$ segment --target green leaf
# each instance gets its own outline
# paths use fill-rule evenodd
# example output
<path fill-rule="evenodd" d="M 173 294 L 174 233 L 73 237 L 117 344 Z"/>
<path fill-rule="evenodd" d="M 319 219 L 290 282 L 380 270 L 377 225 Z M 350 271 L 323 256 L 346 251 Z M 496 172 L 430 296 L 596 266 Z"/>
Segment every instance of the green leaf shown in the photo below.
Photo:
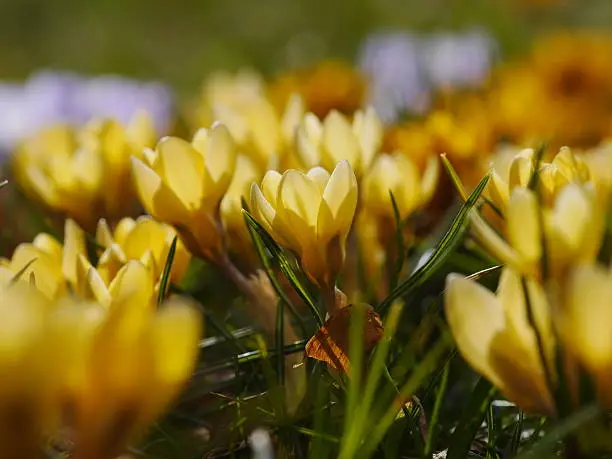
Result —
<path fill-rule="evenodd" d="M 523 430 L 524 417 L 524 413 L 520 408 L 518 414 L 518 419 L 514 426 L 513 433 L 508 449 L 510 454 L 515 455 L 517 452 L 520 445 L 521 437 Z"/>
<path fill-rule="evenodd" d="M 160 283 L 158 295 L 158 305 L 161 305 L 165 299 L 167 295 L 170 284 L 170 278 L 172 266 L 176 250 L 178 240 L 178 236 L 175 236 L 172 241 L 164 267 L 161 278 Z"/>
<path fill-rule="evenodd" d="M 489 381 L 481 377 L 470 395 L 468 402 L 463 415 L 459 421 L 457 426 L 450 438 L 447 459 L 462 459 L 466 458 L 476 435 L 480 427 L 491 402 L 496 392 L 496 390 Z"/>
<path fill-rule="evenodd" d="M 395 229 L 395 247 L 397 254 L 395 266 L 389 282 L 390 289 L 393 290 L 397 285 L 404 262 L 406 251 L 403 235 L 403 222 L 402 222 L 398 206 L 394 196 L 391 190 L 389 190 L 390 199 L 392 204 L 394 217 Z"/>
<path fill-rule="evenodd" d="M 448 362 L 443 371 L 438 388 L 434 405 L 429 424 L 429 428 L 428 435 L 426 440 L 424 456 L 427 457 L 431 456 L 434 450 L 438 430 L 437 427 L 440 412 L 448 384 L 450 369 L 450 365 Z"/>
<path fill-rule="evenodd" d="M 312 335 L 307 330 L 305 324 L 296 307 L 286 294 L 282 286 L 277 278 L 270 260 L 272 258 L 267 254 L 271 253 L 265 244 L 261 234 L 256 228 L 248 223 L 248 212 L 244 207 L 244 213 L 245 223 L 250 234 L 252 241 L 264 270 L 276 293 L 279 297 L 289 309 L 292 314 L 297 320 L 304 337 Z M 243 207 L 245 204 L 243 201 Z"/>
<path fill-rule="evenodd" d="M 352 457 L 359 446 L 358 442 L 365 437 L 365 431 L 369 426 L 371 419 L 370 410 L 375 398 L 381 377 L 385 374 L 386 367 L 385 363 L 390 350 L 391 342 L 395 334 L 401 313 L 402 309 L 402 305 L 395 302 L 385 320 L 383 336 L 376 348 L 369 369 L 363 392 L 360 395 L 358 406 L 354 412 L 347 409 L 345 416 L 347 421 L 345 425 L 345 432 L 343 436 L 343 447 L 339 457 Z"/>
<path fill-rule="evenodd" d="M 596 405 L 592 404 L 579 409 L 556 425 L 550 432 L 533 445 L 530 449 L 515 457 L 515 459 L 539 459 L 543 457 L 545 453 L 549 452 L 563 440 L 574 433 L 584 425 L 596 419 L 601 413 L 601 409 Z"/>
<path fill-rule="evenodd" d="M 298 273 L 281 248 L 263 227 L 246 209 L 242 209 L 246 224 L 251 231 L 256 233 L 261 240 L 264 246 L 270 253 L 272 258 L 277 262 L 280 269 L 283 274 L 289 281 L 298 294 L 310 309 L 320 328 L 324 323 L 323 317 L 316 305 L 316 301 L 314 300 L 306 287 L 300 279 Z"/>
<path fill-rule="evenodd" d="M 403 400 L 408 398 L 414 394 L 428 377 L 436 370 L 439 361 L 447 351 L 449 346 L 449 340 L 444 335 L 432 348 L 425 357 L 414 370 L 406 382 L 401 388 L 395 400 Z M 362 447 L 356 453 L 355 457 L 360 458 L 367 458 L 372 456 L 391 425 L 396 418 L 400 408 L 397 403 L 391 403 L 391 406 L 386 410 L 381 418 L 372 427 Z"/>
<path fill-rule="evenodd" d="M 433 276 L 460 244 L 469 227 L 469 218 L 470 212 L 476 204 L 480 196 L 484 190 L 490 177 L 487 174 L 481 181 L 463 205 L 455 217 L 449 229 L 436 247 L 433 253 L 425 263 L 405 281 L 394 289 L 385 300 L 380 303 L 377 308 L 379 314 L 384 315 L 391 304 L 396 298 L 409 294 L 413 292 Z"/>
<path fill-rule="evenodd" d="M 284 342 L 284 304 L 283 300 L 278 302 L 277 308 L 276 323 L 275 335 L 276 341 L 276 345 L 277 349 L 282 349 Z M 276 358 L 277 364 L 277 371 L 278 383 L 280 386 L 284 386 L 285 380 L 285 357 L 284 353 L 279 353 Z"/>

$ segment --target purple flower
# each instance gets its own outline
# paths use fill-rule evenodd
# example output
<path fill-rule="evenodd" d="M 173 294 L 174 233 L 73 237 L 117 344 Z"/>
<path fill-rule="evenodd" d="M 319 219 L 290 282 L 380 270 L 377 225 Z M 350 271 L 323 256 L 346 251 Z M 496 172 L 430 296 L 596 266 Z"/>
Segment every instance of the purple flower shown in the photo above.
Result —
<path fill-rule="evenodd" d="M 470 87 L 481 85 L 488 74 L 495 55 L 495 43 L 487 34 L 479 30 L 474 30 L 462 33 L 440 33 L 428 36 L 418 36 L 404 32 L 392 32 L 376 33 L 368 37 L 360 50 L 359 65 L 370 80 L 370 102 L 378 112 L 382 119 L 388 122 L 395 120 L 403 112 L 421 114 L 426 111 L 430 103 L 432 90 L 443 88 Z"/>
<path fill-rule="evenodd" d="M 488 76 L 495 54 L 495 44 L 490 36 L 479 30 L 473 30 L 463 34 L 441 33 L 435 34 L 423 41 L 421 52 L 422 58 L 428 78 L 434 87 L 439 88 L 473 87 L 481 85 Z"/>
<path fill-rule="evenodd" d="M 144 110 L 149 113 L 159 134 L 165 134 L 169 129 L 173 113 L 173 95 L 166 86 L 156 82 L 142 82 L 118 76 L 103 76 L 88 78 L 69 72 L 41 71 L 31 76 L 24 84 L 0 84 L 0 133 L 0 150 L 9 151 L 23 138 L 51 124 L 62 123 L 81 125 L 94 117 L 103 117 L 112 118 L 126 124 L 138 110 Z"/>
<path fill-rule="evenodd" d="M 367 38 L 360 53 L 359 63 L 363 71 L 368 77 L 370 81 L 370 102 L 384 121 L 392 121 L 403 111 L 422 113 L 429 104 L 429 86 L 424 73 L 419 50 L 419 40 L 411 35 L 402 32 L 377 33 Z"/>

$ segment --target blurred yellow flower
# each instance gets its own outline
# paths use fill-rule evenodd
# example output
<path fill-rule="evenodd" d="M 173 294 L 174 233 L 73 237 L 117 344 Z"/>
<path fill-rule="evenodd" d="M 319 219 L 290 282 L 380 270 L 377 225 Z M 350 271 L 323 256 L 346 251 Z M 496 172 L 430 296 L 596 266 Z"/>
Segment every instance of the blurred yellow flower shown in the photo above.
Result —
<path fill-rule="evenodd" d="M 459 350 L 468 363 L 478 372 L 487 378 L 511 400 L 527 411 L 550 414 L 556 410 L 550 390 L 555 390 L 558 378 L 555 353 L 557 340 L 566 364 L 563 376 L 566 380 L 572 401 L 579 401 L 578 382 L 581 371 L 585 371 L 594 383 L 599 402 L 606 408 L 612 407 L 612 393 L 610 389 L 612 374 L 612 342 L 609 331 L 612 321 L 612 311 L 608 304 L 612 293 L 612 269 L 592 262 L 583 263 L 577 262 L 569 271 L 564 282 L 550 285 L 546 292 L 537 281 L 520 277 L 519 273 L 506 266 L 502 272 L 497 293 L 493 294 L 475 281 L 456 274 L 448 275 L 445 296 L 446 316 Z"/>
<path fill-rule="evenodd" d="M 362 184 L 362 206 L 371 213 L 387 220 L 393 227 L 394 212 L 390 197 L 390 191 L 393 195 L 402 221 L 408 217 L 416 210 L 427 204 L 432 197 L 436 187 L 439 175 L 439 160 L 433 156 L 429 160 L 425 171 L 422 175 L 416 165 L 406 156 L 399 153 L 393 154 L 382 154 L 377 157 L 369 170 L 364 176 Z"/>
<path fill-rule="evenodd" d="M 18 182 L 25 192 L 51 209 L 74 219 L 84 228 L 93 229 L 99 217 L 104 217 L 114 220 L 132 212 L 136 203 L 130 178 L 129 161 L 130 156 L 142 157 L 142 148 L 152 145 L 154 134 L 150 118 L 144 113 L 138 113 L 127 128 L 112 120 L 93 120 L 81 130 L 66 126 L 57 126 L 46 129 L 23 143 L 15 154 L 13 168 Z"/>
<path fill-rule="evenodd" d="M 612 298 L 612 272 L 609 267 L 591 263 L 576 266 L 568 277 L 567 281 L 562 287 L 562 302 L 557 311 L 558 331 L 566 349 L 593 378 L 599 398 L 607 408 L 612 407 L 612 393 L 611 389 L 612 375 L 612 341 L 609 331 L 612 324 L 612 308 L 610 308 L 610 298 Z"/>
<path fill-rule="evenodd" d="M 306 169 L 321 166 L 330 169 L 342 160 L 348 160 L 358 176 L 368 169 L 381 147 L 383 131 L 380 119 L 372 107 L 362 111 L 356 112 L 352 122 L 338 111 L 332 110 L 322 122 L 312 113 L 306 114 L 300 123 L 296 133 L 297 152 Z"/>
<path fill-rule="evenodd" d="M 254 215 L 278 243 L 294 251 L 300 259 L 303 269 L 316 284 L 325 289 L 333 288 L 338 274 L 344 263 L 346 239 L 351 226 L 357 204 L 358 194 L 356 177 L 348 161 L 344 160 L 337 165 L 331 175 L 321 167 L 312 168 L 305 174 L 296 170 L 288 170 L 282 175 L 275 171 L 268 171 L 264 177 L 260 187 L 253 183 L 250 198 L 252 211 Z"/>
<path fill-rule="evenodd" d="M 70 427 L 74 430 L 75 457 L 112 458 L 122 453 L 127 444 L 141 434 L 167 408 L 191 374 L 197 357 L 199 340 L 201 336 L 201 319 L 196 309 L 184 299 L 172 298 L 159 311 L 149 297 L 152 287 L 141 282 L 149 277 L 145 268 L 129 270 L 128 266 L 138 266 L 139 262 L 133 261 L 128 264 L 124 275 L 115 280 L 111 302 L 103 304 L 79 302 L 67 299 L 57 305 L 50 328 L 54 339 L 53 349 L 63 371 L 58 393 L 61 405 L 69 410 Z"/>
<path fill-rule="evenodd" d="M 504 268 L 496 295 L 476 282 L 453 273 L 447 279 L 445 295 L 445 308 L 447 320 L 460 352 L 467 362 L 479 373 L 487 378 L 506 396 L 526 411 L 547 414 L 554 414 L 555 406 L 547 383 L 545 365 L 553 377 L 555 341 L 552 328 L 549 308 L 544 291 L 538 283 L 532 280 L 525 281 L 528 299 L 525 298 L 525 289 L 518 273 L 509 268 Z M 530 314 L 537 329 L 536 335 L 529 318 Z M 538 340 L 538 334 L 541 338 L 542 352 Z"/>
<path fill-rule="evenodd" d="M 501 237 L 481 217 L 474 213 L 472 220 L 472 227 L 480 243 L 496 258 L 522 272 L 541 278 L 545 273 L 540 270 L 544 261 L 549 275 L 555 277 L 562 275 L 571 263 L 592 261 L 597 255 L 603 241 L 604 221 L 604 214 L 601 204 L 591 187 L 570 183 L 561 189 L 550 206 L 539 205 L 536 193 L 528 188 L 516 187 L 510 194 L 505 215 L 505 228 L 506 241 Z M 546 260 L 542 260 L 543 254 L 547 255 Z"/>
<path fill-rule="evenodd" d="M 580 32 L 572 31 L 545 36 L 537 42 L 529 58 L 504 68 L 497 74 L 491 90 L 489 111 L 501 135 L 518 143 L 549 141 L 553 147 L 568 145 L 583 147 L 593 146 L 609 133 L 612 110 L 612 59 L 607 51 L 612 43 L 612 39 L 608 34 L 589 31 Z"/>
<path fill-rule="evenodd" d="M 175 227 L 187 247 L 194 253 L 212 260 L 216 259 L 223 250 L 223 232 L 220 221 L 219 208 L 222 199 L 229 187 L 233 176 L 236 162 L 236 152 L 235 145 L 228 131 L 223 125 L 218 124 L 209 130 L 203 129 L 199 130 L 191 143 L 175 137 L 166 137 L 159 142 L 155 150 L 145 150 L 144 162 L 136 157 L 132 157 L 132 168 L 137 191 L 144 208 L 154 217 Z"/>
<path fill-rule="evenodd" d="M 568 149 L 562 149 L 550 163 L 541 163 L 538 171 L 537 192 L 528 187 L 535 170 L 534 150 L 527 149 L 521 151 L 511 160 L 498 161 L 498 167 L 491 170 L 491 180 L 488 189 L 489 198 L 502 218 L 501 228 L 506 240 L 482 217 L 474 210 L 472 214 L 472 229 L 478 240 L 495 258 L 521 272 L 540 278 L 545 274 L 555 277 L 563 274 L 570 263 L 591 261 L 596 257 L 603 241 L 606 199 L 597 192 L 597 187 L 591 182 L 588 167 Z M 549 273 L 541 271 L 544 266 Z M 546 260 L 541 259 L 546 253 Z"/>
<path fill-rule="evenodd" d="M 241 152 L 249 156 L 258 166 L 262 171 L 280 166 L 288 161 L 294 142 L 295 131 L 304 113 L 303 99 L 296 95 L 290 99 L 280 117 L 270 102 L 262 96 L 245 100 L 239 105 L 235 107 L 219 104 L 213 107 L 212 111 L 215 121 L 222 123 L 229 129 Z"/>
<path fill-rule="evenodd" d="M 365 78 L 357 70 L 342 62 L 329 60 L 322 62 L 312 67 L 279 76 L 275 81 L 271 83 L 269 91 L 271 100 L 273 100 L 278 109 L 282 110 L 291 96 L 296 93 L 301 95 L 304 99 L 307 109 L 320 118 L 325 117 L 333 110 L 349 115 L 362 106 L 365 98 L 366 84 Z"/>
<path fill-rule="evenodd" d="M 0 286 L 0 312 L 2 319 L 0 323 L 0 370 L 3 376 L 0 385 L 0 456 L 22 459 L 34 457 L 40 454 L 40 446 L 44 437 L 57 427 L 59 405 L 55 397 L 63 367 L 58 365 L 57 356 L 50 352 L 55 342 L 49 332 L 48 321 L 53 304 L 39 292 L 26 284 L 16 284 L 8 286 Z"/>
<path fill-rule="evenodd" d="M 0 284 L 8 284 L 18 277 L 19 282 L 33 284 L 47 299 L 54 300 L 59 298 L 67 293 L 67 285 L 75 286 L 77 279 L 76 274 L 77 260 L 78 254 L 85 254 L 85 234 L 74 221 L 68 219 L 65 223 L 65 237 L 63 245 L 51 236 L 45 233 L 38 234 L 32 243 L 23 243 L 18 246 L 10 259 L 0 258 Z"/>
<path fill-rule="evenodd" d="M 498 157 L 493 157 L 493 168 L 491 172 L 491 180 L 487 190 L 490 199 L 503 214 L 505 212 L 510 194 L 516 186 L 526 188 L 535 171 L 535 151 L 531 149 L 516 150 L 508 149 L 499 153 Z M 539 167 L 538 174 L 539 191 L 544 202 L 550 205 L 563 187 L 570 183 L 585 184 L 590 181 L 591 177 L 588 165 L 578 156 L 573 154 L 569 148 L 565 147 L 560 149 L 550 162 L 542 162 Z M 506 158 L 500 158 L 507 154 Z"/>
<path fill-rule="evenodd" d="M 104 277 L 107 284 L 114 277 L 113 268 L 116 260 L 121 265 L 130 260 L 138 260 L 152 268 L 154 279 L 159 280 L 163 272 L 173 239 L 177 235 L 175 230 L 170 226 L 157 221 L 149 216 L 142 216 L 137 219 L 125 218 L 120 221 L 113 233 L 104 218 L 99 221 L 96 233 L 96 242 L 105 249 L 100 255 L 98 266 L 98 270 L 104 270 L 108 275 Z M 170 280 L 177 285 L 186 273 L 190 259 L 190 255 L 183 243 L 178 239 L 171 269 Z"/>
<path fill-rule="evenodd" d="M 236 162 L 236 167 L 234 176 L 228 190 L 221 203 L 221 217 L 228 239 L 228 244 L 230 249 L 246 261 L 255 261 L 252 241 L 248 230 L 246 226 L 242 212 L 242 199 L 249 200 L 251 185 L 261 180 L 262 176 L 254 163 L 246 155 L 239 155 Z"/>

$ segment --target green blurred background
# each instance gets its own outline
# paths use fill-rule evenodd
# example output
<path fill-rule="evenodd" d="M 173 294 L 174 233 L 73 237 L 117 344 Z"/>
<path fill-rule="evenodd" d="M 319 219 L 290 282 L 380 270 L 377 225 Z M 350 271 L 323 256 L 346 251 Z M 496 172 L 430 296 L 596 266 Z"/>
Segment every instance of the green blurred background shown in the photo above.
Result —
<path fill-rule="evenodd" d="M 353 59 L 363 39 L 368 33 L 387 28 L 427 31 L 482 26 L 497 39 L 506 55 L 519 52 L 527 46 L 534 34 L 565 26 L 607 27 L 612 25 L 612 0 L 289 0 L 182 0 L 173 2 L 157 0 L 0 0 L 0 79 L 21 79 L 40 67 L 74 70 L 89 74 L 115 73 L 144 78 L 155 78 L 169 82 L 182 92 L 196 89 L 204 76 L 212 70 L 252 66 L 269 74 L 331 56 Z"/>

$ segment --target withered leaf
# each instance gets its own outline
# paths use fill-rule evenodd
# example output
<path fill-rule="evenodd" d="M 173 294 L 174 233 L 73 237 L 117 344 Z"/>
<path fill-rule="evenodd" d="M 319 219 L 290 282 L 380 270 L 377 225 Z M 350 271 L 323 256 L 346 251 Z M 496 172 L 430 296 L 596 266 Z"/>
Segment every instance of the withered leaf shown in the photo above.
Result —
<path fill-rule="evenodd" d="M 351 318 L 360 308 L 365 308 L 365 316 L 363 336 L 364 342 L 364 351 L 369 352 L 383 336 L 383 325 L 381 319 L 372 306 L 362 303 L 344 307 L 333 313 L 326 322 L 308 342 L 305 349 L 306 356 L 325 362 L 337 370 L 350 374 L 349 349 L 349 334 Z"/>

